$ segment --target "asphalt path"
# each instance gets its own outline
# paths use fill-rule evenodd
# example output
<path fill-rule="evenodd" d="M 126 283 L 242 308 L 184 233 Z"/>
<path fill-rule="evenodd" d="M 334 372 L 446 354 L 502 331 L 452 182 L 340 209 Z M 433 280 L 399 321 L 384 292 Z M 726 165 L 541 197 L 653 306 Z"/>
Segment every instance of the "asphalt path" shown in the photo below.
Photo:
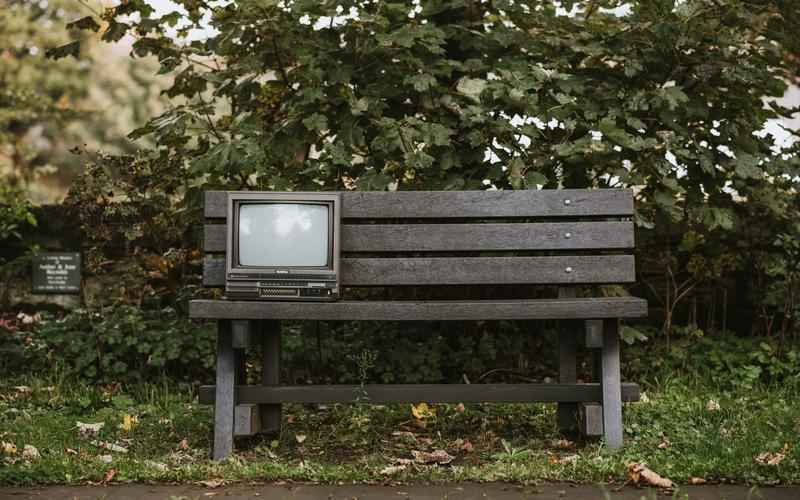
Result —
<path fill-rule="evenodd" d="M 611 485 L 548 484 L 533 486 L 523 486 L 499 483 L 468 483 L 437 485 L 318 485 L 294 484 L 239 484 L 210 488 L 200 485 L 164 485 L 130 484 L 103 486 L 62 486 L 19 488 L 0 487 L 0 500 L 61 500 L 128 500 L 149 499 L 182 500 L 222 499 L 229 500 L 262 498 L 273 500 L 375 500 L 379 499 L 414 500 L 492 500 L 530 499 L 535 500 L 659 500 L 665 499 L 688 500 L 800 500 L 800 486 L 758 488 L 735 485 L 686 486 L 670 492 Z"/>

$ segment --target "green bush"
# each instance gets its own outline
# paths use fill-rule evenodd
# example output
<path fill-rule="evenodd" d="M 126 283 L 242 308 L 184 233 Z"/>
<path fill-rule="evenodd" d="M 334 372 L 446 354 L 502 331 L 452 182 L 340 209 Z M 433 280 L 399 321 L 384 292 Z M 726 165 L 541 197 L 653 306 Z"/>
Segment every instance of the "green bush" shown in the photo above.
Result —
<path fill-rule="evenodd" d="M 709 382 L 728 389 L 753 387 L 763 383 L 779 384 L 800 378 L 800 347 L 789 345 L 780 346 L 780 342 L 771 339 L 736 336 L 730 333 L 707 336 L 700 330 L 688 328 L 675 328 L 674 333 L 678 338 L 668 347 L 662 344 L 644 343 L 628 347 L 626 354 L 627 361 L 624 365 L 631 379 L 655 381 L 688 375 L 701 382 Z"/>
<path fill-rule="evenodd" d="M 209 325 L 196 324 L 188 320 L 185 313 L 170 307 L 154 310 L 142 309 L 132 305 L 119 305 L 100 309 L 79 309 L 59 318 L 46 314 L 37 326 L 27 331 L 17 331 L 10 342 L 4 342 L 6 351 L 16 350 L 17 357 L 6 356 L 0 371 L 8 375 L 20 369 L 27 371 L 42 369 L 54 365 L 61 365 L 67 376 L 91 382 L 133 382 L 153 379 L 158 376 L 167 375 L 178 380 L 209 380 L 214 364 L 215 334 Z"/>

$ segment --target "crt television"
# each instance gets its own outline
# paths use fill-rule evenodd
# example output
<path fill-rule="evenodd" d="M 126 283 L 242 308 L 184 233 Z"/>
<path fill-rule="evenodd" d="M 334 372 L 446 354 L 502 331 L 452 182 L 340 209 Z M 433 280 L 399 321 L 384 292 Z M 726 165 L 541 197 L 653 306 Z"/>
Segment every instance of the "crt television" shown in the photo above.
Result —
<path fill-rule="evenodd" d="M 225 296 L 231 299 L 316 301 L 337 300 L 339 293 L 341 196 L 336 193 L 263 192 L 228 192 L 227 211 L 228 216 Z"/>

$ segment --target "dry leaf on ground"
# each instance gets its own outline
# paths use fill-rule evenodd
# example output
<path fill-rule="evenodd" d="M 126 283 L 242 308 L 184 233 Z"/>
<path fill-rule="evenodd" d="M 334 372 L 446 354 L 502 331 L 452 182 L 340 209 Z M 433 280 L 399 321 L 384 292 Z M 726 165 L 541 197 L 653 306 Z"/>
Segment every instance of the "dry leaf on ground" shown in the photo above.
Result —
<path fill-rule="evenodd" d="M 559 449 L 571 449 L 575 447 L 575 442 L 565 439 L 552 440 L 551 443 L 552 447 Z"/>
<path fill-rule="evenodd" d="M 189 449 L 188 439 L 187 438 L 183 438 L 178 445 L 178 449 L 183 450 L 185 451 Z"/>
<path fill-rule="evenodd" d="M 83 423 L 79 421 L 75 423 L 80 434 L 83 436 L 90 436 L 95 435 L 103 428 L 105 424 L 104 422 L 92 423 Z"/>
<path fill-rule="evenodd" d="M 24 445 L 22 455 L 23 458 L 29 460 L 34 460 L 40 458 L 40 454 L 37 448 L 31 445 Z"/>
<path fill-rule="evenodd" d="M 127 453 L 128 449 L 119 445 L 113 443 L 102 441 L 98 441 L 94 440 L 96 441 L 91 441 L 91 444 L 100 448 L 106 449 L 110 451 L 121 453 Z"/>
<path fill-rule="evenodd" d="M 763 452 L 757 455 L 754 459 L 757 463 L 764 465 L 777 466 L 785 459 L 789 449 L 788 443 L 785 443 L 781 451 L 777 452 Z"/>
<path fill-rule="evenodd" d="M 295 435 L 296 441 L 300 444 L 301 444 L 306 440 L 307 436 L 304 434 L 297 434 Z"/>
<path fill-rule="evenodd" d="M 138 417 L 134 415 L 130 415 L 126 414 L 123 418 L 123 422 L 120 425 L 120 429 L 126 432 L 131 431 L 137 424 L 138 426 L 139 421 Z"/>
<path fill-rule="evenodd" d="M 209 488 L 216 488 L 223 485 L 225 483 L 221 480 L 217 479 L 212 479 L 214 480 L 209 480 L 201 481 L 198 483 Z"/>
<path fill-rule="evenodd" d="M 712 399 L 710 399 L 706 404 L 706 410 L 709 411 L 719 411 L 721 408 L 718 402 Z"/>
<path fill-rule="evenodd" d="M 406 469 L 407 465 L 394 465 L 392 466 L 388 466 L 381 470 L 379 474 L 386 475 L 392 475 L 402 471 Z"/>
<path fill-rule="evenodd" d="M 112 462 L 113 461 L 113 457 L 110 455 L 100 455 L 96 458 L 102 462 L 108 464 Z"/>
<path fill-rule="evenodd" d="M 10 455 L 16 454 L 17 450 L 17 448 L 15 444 L 14 443 L 2 441 L 1 443 L 0 441 L 0 448 L 2 448 L 2 450 L 3 454 Z"/>
<path fill-rule="evenodd" d="M 114 468 L 108 470 L 104 476 L 102 483 L 108 483 L 113 480 L 117 472 Z"/>
<path fill-rule="evenodd" d="M 419 451 L 415 450 L 412 453 L 415 462 L 422 464 L 430 464 L 434 463 L 442 465 L 446 465 L 453 461 L 455 457 L 449 454 L 444 450 L 439 449 L 432 452 Z"/>
<path fill-rule="evenodd" d="M 703 478 L 697 477 L 691 477 L 688 482 L 691 485 L 701 485 L 706 484 L 707 481 Z"/>
<path fill-rule="evenodd" d="M 627 467 L 629 480 L 637 485 L 644 484 L 654 486 L 661 488 L 672 488 L 675 484 L 670 480 L 663 477 L 651 470 L 643 463 L 630 463 Z"/>
<path fill-rule="evenodd" d="M 434 409 L 429 407 L 426 403 L 422 402 L 417 405 L 411 405 L 411 411 L 414 417 L 419 420 L 423 420 L 427 418 L 435 417 L 436 414 Z"/>
<path fill-rule="evenodd" d="M 661 436 L 661 441 L 657 446 L 657 448 L 661 449 L 665 449 L 671 446 L 671 443 L 669 439 L 664 435 Z"/>
<path fill-rule="evenodd" d="M 567 455 L 558 459 L 556 463 L 563 464 L 572 464 L 576 463 L 579 459 L 580 458 L 578 454 L 570 454 L 572 455 Z"/>

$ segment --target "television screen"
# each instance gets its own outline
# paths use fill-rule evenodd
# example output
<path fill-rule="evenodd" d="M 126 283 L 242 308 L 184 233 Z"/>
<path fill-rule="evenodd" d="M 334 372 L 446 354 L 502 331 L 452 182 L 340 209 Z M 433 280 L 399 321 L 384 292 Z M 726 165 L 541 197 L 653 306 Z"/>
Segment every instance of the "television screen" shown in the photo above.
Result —
<path fill-rule="evenodd" d="M 329 206 L 324 204 L 292 203 L 248 203 L 239 205 L 239 224 L 238 239 L 239 265 L 246 266 L 289 267 L 322 267 L 328 265 L 329 249 Z"/>

